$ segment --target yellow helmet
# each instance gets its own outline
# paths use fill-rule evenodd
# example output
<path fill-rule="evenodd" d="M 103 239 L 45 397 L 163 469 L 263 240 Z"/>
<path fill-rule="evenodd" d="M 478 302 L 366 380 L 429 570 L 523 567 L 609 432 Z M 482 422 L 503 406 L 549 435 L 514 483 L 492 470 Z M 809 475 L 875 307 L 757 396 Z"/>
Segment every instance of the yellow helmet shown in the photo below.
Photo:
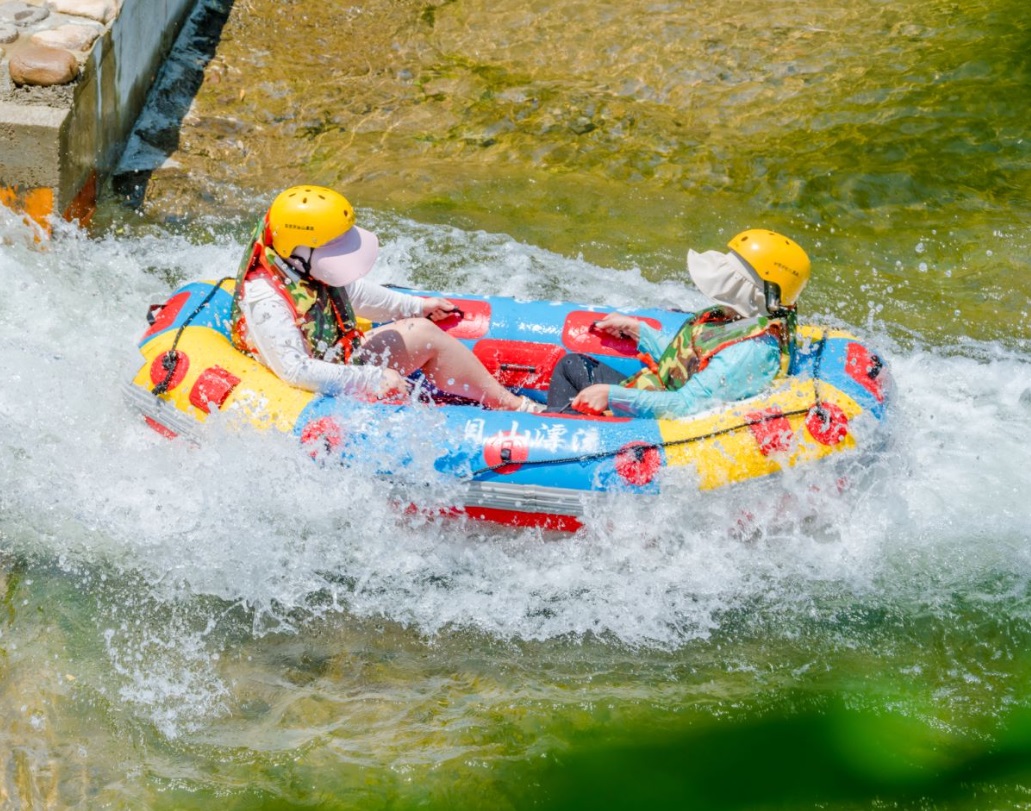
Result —
<path fill-rule="evenodd" d="M 355 222 L 354 208 L 341 194 L 328 188 L 314 185 L 302 185 L 288 188 L 276 197 L 268 212 L 268 222 L 272 237 L 272 246 L 280 256 L 289 257 L 298 246 L 317 248 L 341 236 L 352 228 Z"/>
<path fill-rule="evenodd" d="M 806 252 L 791 239 L 775 232 L 763 229 L 752 229 L 741 232 L 731 239 L 728 245 L 768 286 L 776 286 L 776 297 L 782 305 L 793 307 L 810 278 L 811 264 Z"/>

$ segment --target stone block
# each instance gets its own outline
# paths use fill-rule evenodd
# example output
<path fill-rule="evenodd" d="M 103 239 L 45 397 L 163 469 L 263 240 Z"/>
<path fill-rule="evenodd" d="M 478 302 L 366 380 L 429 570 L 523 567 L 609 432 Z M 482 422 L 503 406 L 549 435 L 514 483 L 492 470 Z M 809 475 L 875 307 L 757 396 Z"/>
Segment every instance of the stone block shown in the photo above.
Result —
<path fill-rule="evenodd" d="M 119 7 L 115 0 L 49 0 L 49 5 L 57 12 L 68 15 L 85 17 L 105 24 L 111 21 L 117 14 Z"/>
<path fill-rule="evenodd" d="M 30 39 L 32 43 L 48 47 L 61 48 L 70 51 L 77 51 L 84 52 L 88 50 L 103 31 L 102 27 L 94 24 L 66 24 L 51 29 L 40 31 L 32 35 Z"/>
<path fill-rule="evenodd" d="M 26 85 L 45 86 L 67 84 L 75 79 L 79 72 L 79 65 L 74 55 L 67 50 L 35 44 L 29 44 L 10 57 L 9 69 L 12 80 L 18 86 Z"/>

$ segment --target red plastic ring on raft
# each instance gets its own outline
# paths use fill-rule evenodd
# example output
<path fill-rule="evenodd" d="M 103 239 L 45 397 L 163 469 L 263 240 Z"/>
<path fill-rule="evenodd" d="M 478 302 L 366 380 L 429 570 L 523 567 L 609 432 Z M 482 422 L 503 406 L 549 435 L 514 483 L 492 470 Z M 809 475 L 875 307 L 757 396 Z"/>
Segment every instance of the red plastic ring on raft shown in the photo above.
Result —
<path fill-rule="evenodd" d="M 150 377 L 155 386 L 163 382 L 169 374 L 169 369 L 173 368 L 172 373 L 164 390 L 169 391 L 179 385 L 186 376 L 189 366 L 189 358 L 182 350 L 173 350 L 162 353 L 155 358 L 150 367 Z M 166 357 L 169 363 L 169 368 L 165 366 Z"/>
<path fill-rule="evenodd" d="M 841 408 L 832 403 L 825 402 L 814 405 L 807 414 L 805 423 L 808 431 L 818 443 L 828 446 L 836 445 L 844 440 L 848 433 L 848 418 Z"/>
<path fill-rule="evenodd" d="M 642 486 L 652 481 L 661 466 L 662 461 L 660 452 L 655 446 L 646 442 L 638 441 L 628 443 L 621 448 L 617 454 L 614 461 L 617 473 L 631 485 Z"/>
<path fill-rule="evenodd" d="M 503 431 L 492 436 L 485 441 L 483 448 L 484 461 L 495 473 L 504 474 L 512 473 L 520 469 L 521 463 L 527 461 L 529 454 L 529 438 L 525 435 L 510 431 Z"/>
<path fill-rule="evenodd" d="M 302 444 L 310 448 L 310 455 L 314 458 L 324 455 L 329 455 L 338 449 L 344 441 L 344 435 L 343 428 L 337 420 L 332 417 L 326 416 L 308 422 L 301 431 L 300 439 Z"/>

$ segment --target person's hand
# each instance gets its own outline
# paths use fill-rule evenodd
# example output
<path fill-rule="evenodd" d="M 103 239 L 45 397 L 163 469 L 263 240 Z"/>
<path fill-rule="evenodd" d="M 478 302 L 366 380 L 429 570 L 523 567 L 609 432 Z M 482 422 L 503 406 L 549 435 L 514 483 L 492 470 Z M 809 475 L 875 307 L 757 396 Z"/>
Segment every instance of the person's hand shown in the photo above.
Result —
<path fill-rule="evenodd" d="M 604 384 L 594 384 L 580 391 L 571 401 L 571 408 L 579 412 L 590 415 L 600 415 L 608 410 L 610 385 Z"/>
<path fill-rule="evenodd" d="M 592 324 L 594 330 L 606 333 L 614 337 L 626 339 L 639 340 L 640 332 L 640 322 L 632 317 L 617 313 L 610 313 Z"/>
<path fill-rule="evenodd" d="M 422 315 L 427 318 L 433 321 L 440 321 L 452 315 L 460 312 L 456 306 L 447 299 L 436 297 L 423 298 L 422 309 Z"/>
<path fill-rule="evenodd" d="M 409 391 L 408 380 L 395 370 L 388 368 L 383 368 L 380 385 L 375 392 L 376 399 L 384 399 L 399 395 L 407 395 Z"/>

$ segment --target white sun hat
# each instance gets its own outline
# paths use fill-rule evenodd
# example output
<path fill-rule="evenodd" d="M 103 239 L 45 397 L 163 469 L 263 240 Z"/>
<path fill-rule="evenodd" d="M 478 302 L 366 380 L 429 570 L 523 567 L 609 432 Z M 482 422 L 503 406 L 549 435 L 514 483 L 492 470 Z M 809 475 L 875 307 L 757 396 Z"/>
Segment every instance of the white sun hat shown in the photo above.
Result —
<path fill-rule="evenodd" d="M 765 286 L 761 278 L 735 254 L 712 251 L 701 253 L 689 250 L 687 257 L 687 269 L 692 280 L 701 292 L 718 304 L 732 309 L 743 317 L 750 317 L 767 314 L 765 299 Z"/>
<path fill-rule="evenodd" d="M 312 253 L 310 263 L 312 277 L 326 284 L 337 287 L 345 286 L 368 274 L 372 269 L 378 254 L 378 238 L 372 233 L 357 226 L 353 226 L 344 234 L 316 249 Z"/>

